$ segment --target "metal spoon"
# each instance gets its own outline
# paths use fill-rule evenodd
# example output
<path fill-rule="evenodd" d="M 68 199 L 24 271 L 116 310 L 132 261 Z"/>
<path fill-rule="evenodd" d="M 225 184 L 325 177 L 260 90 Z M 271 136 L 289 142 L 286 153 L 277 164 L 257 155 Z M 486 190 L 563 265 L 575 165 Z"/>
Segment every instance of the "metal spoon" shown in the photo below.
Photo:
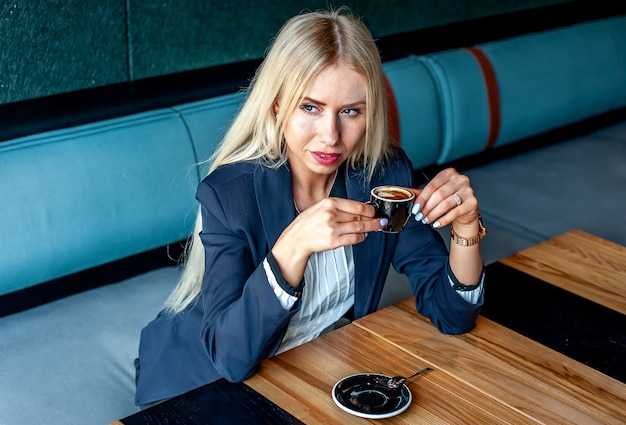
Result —
<path fill-rule="evenodd" d="M 394 389 L 397 388 L 401 385 L 407 380 L 414 377 L 421 375 L 433 370 L 432 368 L 428 367 L 425 368 L 406 378 L 401 376 L 396 376 L 392 377 L 388 380 L 387 384 L 389 387 Z"/>

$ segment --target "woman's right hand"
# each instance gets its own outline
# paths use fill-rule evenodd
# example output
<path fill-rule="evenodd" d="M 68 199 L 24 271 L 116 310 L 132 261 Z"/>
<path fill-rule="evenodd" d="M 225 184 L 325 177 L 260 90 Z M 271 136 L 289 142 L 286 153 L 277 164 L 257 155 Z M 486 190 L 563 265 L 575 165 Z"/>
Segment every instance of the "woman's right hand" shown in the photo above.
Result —
<path fill-rule="evenodd" d="M 272 253 L 286 281 L 295 287 L 301 282 L 309 258 L 312 253 L 335 249 L 339 247 L 357 244 L 365 240 L 367 233 L 380 230 L 386 223 L 381 223 L 381 219 L 374 217 L 375 210 L 372 206 L 361 202 L 340 198 L 326 198 L 302 212 L 283 232 L 272 249 Z"/>

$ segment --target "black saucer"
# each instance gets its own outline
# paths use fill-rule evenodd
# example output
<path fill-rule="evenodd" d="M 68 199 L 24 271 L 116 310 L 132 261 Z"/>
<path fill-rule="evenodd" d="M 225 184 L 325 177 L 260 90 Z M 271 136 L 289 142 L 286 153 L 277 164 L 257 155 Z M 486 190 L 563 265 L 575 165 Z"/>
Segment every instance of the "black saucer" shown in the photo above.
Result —
<path fill-rule="evenodd" d="M 404 384 L 397 388 L 393 389 L 386 385 L 391 376 L 372 373 L 362 373 L 345 377 L 336 383 L 332 390 L 333 399 L 339 408 L 356 416 L 373 419 L 389 418 L 405 411 L 409 406 L 412 400 L 412 395 L 408 387 Z"/>

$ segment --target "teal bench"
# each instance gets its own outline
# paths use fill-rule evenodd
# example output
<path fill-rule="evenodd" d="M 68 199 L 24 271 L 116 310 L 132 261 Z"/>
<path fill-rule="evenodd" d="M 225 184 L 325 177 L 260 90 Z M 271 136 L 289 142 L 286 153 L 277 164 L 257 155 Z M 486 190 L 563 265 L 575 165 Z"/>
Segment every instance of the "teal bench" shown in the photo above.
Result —
<path fill-rule="evenodd" d="M 194 193 L 203 173 L 196 165 L 209 156 L 240 103 L 240 95 L 227 95 L 173 108 L 156 110 L 95 123 L 38 134 L 0 143 L 0 192 L 4 198 L 0 210 L 0 231 L 4 244 L 11 247 L 0 258 L 0 296 L 5 294 L 185 239 L 191 230 L 195 216 Z"/>
<path fill-rule="evenodd" d="M 441 150 L 437 159 L 439 165 L 495 147 L 503 146 L 616 109 L 626 106 L 626 17 L 616 17 L 479 45 L 471 49 L 458 49 L 426 55 L 418 59 L 429 69 L 439 95 L 441 135 Z"/>

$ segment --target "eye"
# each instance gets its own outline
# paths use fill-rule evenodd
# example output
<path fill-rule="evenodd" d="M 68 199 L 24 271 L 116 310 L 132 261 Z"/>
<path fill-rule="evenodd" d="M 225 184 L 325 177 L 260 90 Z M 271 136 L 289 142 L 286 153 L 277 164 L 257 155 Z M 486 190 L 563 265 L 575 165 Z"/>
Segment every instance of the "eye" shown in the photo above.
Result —
<path fill-rule="evenodd" d="M 302 104 L 300 107 L 300 109 L 308 113 L 314 113 L 318 111 L 319 109 L 315 106 L 311 104 Z"/>
<path fill-rule="evenodd" d="M 350 109 L 346 109 L 342 110 L 342 114 L 350 116 L 356 116 L 360 114 L 361 114 L 361 110 L 357 108 L 348 108 Z"/>

